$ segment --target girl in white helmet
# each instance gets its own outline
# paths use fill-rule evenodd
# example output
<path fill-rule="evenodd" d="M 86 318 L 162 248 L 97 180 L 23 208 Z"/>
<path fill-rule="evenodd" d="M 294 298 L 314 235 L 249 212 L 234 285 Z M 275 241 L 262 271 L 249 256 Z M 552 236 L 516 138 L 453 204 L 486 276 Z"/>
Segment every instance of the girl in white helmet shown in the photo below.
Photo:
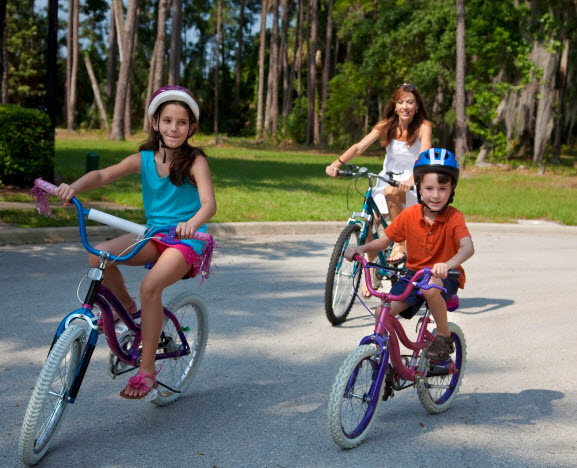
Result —
<path fill-rule="evenodd" d="M 162 292 L 167 287 L 185 276 L 196 276 L 199 268 L 198 260 L 203 248 L 203 242 L 191 239 L 195 231 L 206 232 L 206 224 L 215 214 L 217 208 L 209 166 L 204 152 L 201 148 L 191 146 L 187 141 L 197 130 L 199 118 L 199 107 L 195 98 L 188 89 L 178 86 L 165 86 L 156 91 L 149 102 L 148 113 L 151 125 L 149 137 L 139 148 L 139 153 L 132 154 L 113 166 L 90 172 L 71 184 L 61 184 L 56 195 L 66 203 L 78 194 L 110 183 L 131 174 L 141 174 L 143 202 L 148 227 L 164 225 L 175 225 L 177 237 L 186 244 L 165 244 L 161 238 L 150 241 L 127 265 L 155 264 L 143 279 L 140 289 L 142 345 L 142 358 L 139 371 L 128 383 L 120 395 L 129 399 L 140 399 L 157 387 L 155 357 L 163 320 Z M 136 304 L 126 288 L 122 274 L 114 263 L 106 269 L 103 283 L 115 294 L 129 312 L 136 312 Z M 133 234 L 127 234 L 100 244 L 96 249 L 109 251 L 117 256 L 136 241 Z M 91 254 L 88 261 L 92 267 L 98 266 L 99 259 Z"/>

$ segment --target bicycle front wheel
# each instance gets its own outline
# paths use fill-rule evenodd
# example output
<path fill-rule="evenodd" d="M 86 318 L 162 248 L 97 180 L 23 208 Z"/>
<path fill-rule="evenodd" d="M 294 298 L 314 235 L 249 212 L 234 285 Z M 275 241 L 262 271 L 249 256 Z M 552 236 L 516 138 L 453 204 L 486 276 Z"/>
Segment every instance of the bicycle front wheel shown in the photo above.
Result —
<path fill-rule="evenodd" d="M 360 245 L 360 235 L 361 229 L 358 224 L 348 224 L 341 233 L 334 248 L 330 261 L 327 276 L 325 288 L 325 311 L 327 318 L 333 325 L 337 325 L 345 321 L 351 309 L 356 296 L 355 292 L 358 288 L 361 277 L 361 273 L 354 276 L 360 265 L 359 262 L 348 262 L 344 257 L 344 252 L 349 245 Z"/>
<path fill-rule="evenodd" d="M 67 405 L 66 396 L 72 384 L 85 345 L 86 331 L 77 325 L 70 325 L 61 335 L 50 352 L 38 378 L 25 415 L 19 443 L 19 452 L 22 462 L 28 465 L 34 465 L 43 457 L 49 448 L 54 436 L 63 420 Z"/>
<path fill-rule="evenodd" d="M 444 412 L 450 407 L 460 388 L 464 375 L 466 364 L 466 343 L 464 335 L 460 327 L 453 323 L 449 323 L 449 327 L 452 337 L 454 338 L 455 350 L 451 357 L 452 360 L 457 369 L 456 373 L 451 374 L 443 372 L 443 367 L 436 365 L 426 358 L 426 354 L 425 350 L 422 351 L 419 364 L 419 369 L 423 369 L 427 368 L 427 374 L 424 380 L 417 385 L 417 389 L 419 400 L 424 408 L 429 412 L 434 414 Z"/>
<path fill-rule="evenodd" d="M 195 374 L 205 351 L 208 335 L 208 312 L 205 303 L 198 295 L 184 293 L 175 297 L 167 303 L 166 308 L 174 314 L 180 325 L 180 329 L 184 335 L 190 348 L 190 354 L 169 359 L 162 360 L 162 369 L 158 377 L 159 383 L 158 396 L 151 402 L 159 406 L 164 406 L 178 399 Z M 182 341 L 175 325 L 172 321 L 165 317 L 159 345 L 159 352 L 178 351 L 182 346 Z"/>
<path fill-rule="evenodd" d="M 380 359 L 389 359 L 386 352 L 379 357 L 377 348 L 373 345 L 362 345 L 357 348 L 348 356 L 339 370 L 331 391 L 328 407 L 328 419 L 330 432 L 335 443 L 343 449 L 350 449 L 360 444 L 367 436 L 381 403 L 384 390 L 384 383 L 377 381 L 377 371 L 381 363 Z"/>

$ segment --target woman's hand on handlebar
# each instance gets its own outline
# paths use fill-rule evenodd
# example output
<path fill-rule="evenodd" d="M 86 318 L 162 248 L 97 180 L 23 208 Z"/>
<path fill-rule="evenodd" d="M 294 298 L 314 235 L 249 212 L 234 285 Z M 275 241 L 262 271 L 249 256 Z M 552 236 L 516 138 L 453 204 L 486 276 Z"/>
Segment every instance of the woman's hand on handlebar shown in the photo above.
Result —
<path fill-rule="evenodd" d="M 414 179 L 412 175 L 411 176 L 408 180 L 404 181 L 399 181 L 398 187 L 401 191 L 406 192 L 411 191 L 414 185 Z"/>
<path fill-rule="evenodd" d="M 338 162 L 334 162 L 334 163 L 328 166 L 327 166 L 325 171 L 327 175 L 331 177 L 336 178 L 338 177 L 338 173 L 340 169 L 340 166 L 337 166 Z"/>

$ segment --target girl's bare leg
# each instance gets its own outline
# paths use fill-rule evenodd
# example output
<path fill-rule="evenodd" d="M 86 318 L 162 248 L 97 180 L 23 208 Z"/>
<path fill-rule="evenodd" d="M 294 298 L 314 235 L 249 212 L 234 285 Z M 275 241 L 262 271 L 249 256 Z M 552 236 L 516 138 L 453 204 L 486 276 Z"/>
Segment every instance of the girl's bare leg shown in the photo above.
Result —
<path fill-rule="evenodd" d="M 139 371 L 152 376 L 156 372 L 155 361 L 157 346 L 163 325 L 163 315 L 162 294 L 165 288 L 182 278 L 190 268 L 182 254 L 177 249 L 166 249 L 158 259 L 155 265 L 142 281 L 140 289 L 141 311 L 142 355 Z M 141 391 L 128 385 L 124 391 L 127 396 L 139 396 Z M 146 378 L 147 384 L 152 387 L 153 383 L 152 379 Z"/>
<path fill-rule="evenodd" d="M 103 280 L 104 286 L 111 290 L 127 310 L 131 307 L 134 301 L 127 290 L 124 279 L 116 263 L 109 263 L 106 268 Z M 106 250 L 117 256 L 123 253 L 125 249 L 137 242 L 134 234 L 127 234 L 102 243 L 94 247 L 98 250 Z M 126 265 L 143 265 L 155 261 L 158 256 L 158 251 L 153 245 L 147 244 L 134 258 L 127 262 L 122 263 Z M 89 263 L 91 267 L 97 267 L 99 264 L 99 258 L 93 255 L 89 255 Z"/>

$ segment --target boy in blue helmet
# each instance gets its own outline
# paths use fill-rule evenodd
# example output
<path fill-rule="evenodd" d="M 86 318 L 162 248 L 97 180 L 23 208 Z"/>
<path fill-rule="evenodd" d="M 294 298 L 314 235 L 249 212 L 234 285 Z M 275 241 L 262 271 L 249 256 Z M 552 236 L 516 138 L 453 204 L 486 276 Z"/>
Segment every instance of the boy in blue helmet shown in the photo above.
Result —
<path fill-rule="evenodd" d="M 446 302 L 459 288 L 463 288 L 466 280 L 464 271 L 461 265 L 474 254 L 474 246 L 462 213 L 449 205 L 453 200 L 459 176 L 459 166 L 454 156 L 450 151 L 439 148 L 432 148 L 421 153 L 413 169 L 419 204 L 405 209 L 399 215 L 389 226 L 382 237 L 362 246 L 349 247 L 344 255 L 350 262 L 355 254 L 374 253 L 385 249 L 393 242 L 407 242 L 407 268 L 413 272 L 431 266 L 431 283 L 447 289 L 446 293 L 436 288 L 422 291 L 422 297 L 414 289 L 404 301 L 396 301 L 391 304 L 391 314 L 411 318 L 426 300 L 437 326 L 437 337 L 427 351 L 427 358 L 442 361 L 448 359 L 454 350 L 454 343 L 449 330 Z M 406 281 L 399 281 L 391 288 L 391 294 L 400 295 L 406 287 Z M 462 272 L 458 280 L 446 277 L 450 269 L 457 269 Z"/>

